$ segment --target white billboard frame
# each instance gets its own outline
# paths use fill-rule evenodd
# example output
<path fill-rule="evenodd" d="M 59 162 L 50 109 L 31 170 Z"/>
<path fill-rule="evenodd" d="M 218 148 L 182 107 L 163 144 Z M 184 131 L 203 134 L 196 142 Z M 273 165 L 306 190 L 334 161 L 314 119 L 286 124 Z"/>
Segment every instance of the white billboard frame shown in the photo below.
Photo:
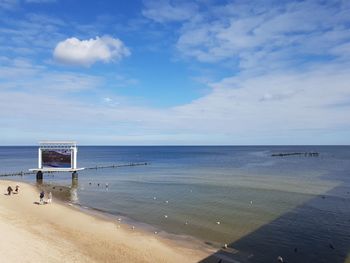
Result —
<path fill-rule="evenodd" d="M 83 168 L 77 168 L 77 151 L 78 153 L 77 143 L 74 141 L 40 141 L 39 143 L 38 154 L 38 168 L 36 169 L 30 169 L 28 170 L 35 171 L 49 172 L 52 171 L 76 171 L 85 169 Z M 71 154 L 71 160 L 70 164 L 72 166 L 68 168 L 64 167 L 44 167 L 43 164 L 42 158 L 42 154 L 44 150 L 70 150 Z"/>

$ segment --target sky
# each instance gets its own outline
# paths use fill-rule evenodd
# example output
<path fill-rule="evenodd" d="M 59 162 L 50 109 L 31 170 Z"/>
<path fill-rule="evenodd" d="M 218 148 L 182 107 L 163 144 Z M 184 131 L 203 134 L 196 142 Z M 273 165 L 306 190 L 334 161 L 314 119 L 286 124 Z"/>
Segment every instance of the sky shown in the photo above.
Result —
<path fill-rule="evenodd" d="M 350 1 L 331 0 L 285 1 L 275 0 L 253 1 L 195 0 L 191 1 L 173 0 L 94 1 L 86 0 L 0 0 L 0 145 L 34 145 L 41 140 L 74 140 L 83 145 L 245 145 L 350 144 Z"/>

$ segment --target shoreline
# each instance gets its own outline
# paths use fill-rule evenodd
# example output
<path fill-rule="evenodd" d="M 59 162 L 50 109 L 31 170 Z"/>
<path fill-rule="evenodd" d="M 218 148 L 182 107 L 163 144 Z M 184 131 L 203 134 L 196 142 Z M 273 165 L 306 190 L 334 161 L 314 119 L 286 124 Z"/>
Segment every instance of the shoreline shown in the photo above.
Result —
<path fill-rule="evenodd" d="M 0 244 L 0 258 L 22 261 L 25 257 L 28 262 L 61 262 L 63 256 L 67 262 L 153 262 L 197 262 L 216 251 L 207 249 L 186 239 L 181 241 L 170 238 L 172 234 L 152 234 L 140 228 L 132 229 L 127 223 L 115 221 L 109 216 L 97 211 L 84 211 L 88 209 L 54 200 L 52 204 L 40 205 L 35 204 L 39 198 L 39 192 L 36 186 L 26 183 L 9 180 L 0 180 L 0 186 L 3 193 L 0 199 L 0 231 L 4 234 Z M 5 195 L 7 186 L 11 184 L 13 188 L 17 183 L 20 187 L 20 193 L 9 196 Z"/>
<path fill-rule="evenodd" d="M 44 183 L 39 185 L 35 183 L 24 182 L 33 186 L 40 191 L 42 188 L 46 193 L 51 191 L 53 194 L 56 193 L 55 200 L 63 205 L 68 205 L 75 208 L 83 213 L 101 218 L 105 220 L 114 222 L 118 225 L 122 224 L 123 225 L 131 229 L 134 226 L 137 231 L 145 233 L 152 236 L 157 232 L 157 236 L 161 237 L 165 241 L 169 240 L 178 244 L 185 247 L 196 248 L 202 251 L 209 251 L 209 253 L 213 253 L 216 251 L 221 249 L 223 244 L 218 243 L 216 242 L 208 241 L 189 235 L 176 233 L 172 233 L 153 225 L 131 218 L 126 215 L 120 213 L 116 214 L 110 213 L 101 209 L 80 204 L 78 200 L 78 202 L 71 201 L 67 193 L 72 188 L 58 184 Z"/>
<path fill-rule="evenodd" d="M 136 231 L 144 233 L 151 236 L 155 235 L 161 238 L 163 242 L 173 242 L 181 247 L 195 248 L 201 251 L 207 251 L 210 253 L 214 253 L 222 247 L 215 243 L 216 246 L 211 242 L 199 239 L 190 235 L 170 233 L 166 231 L 146 223 L 140 222 L 123 215 L 115 215 L 98 209 L 67 202 L 63 205 L 68 205 L 86 214 L 102 218 L 104 220 L 115 222 L 117 224 L 127 226 L 130 230 L 134 226 Z M 118 218 L 122 218 L 120 222 L 118 222 Z M 212 245 L 208 245 L 205 243 L 212 243 Z"/>

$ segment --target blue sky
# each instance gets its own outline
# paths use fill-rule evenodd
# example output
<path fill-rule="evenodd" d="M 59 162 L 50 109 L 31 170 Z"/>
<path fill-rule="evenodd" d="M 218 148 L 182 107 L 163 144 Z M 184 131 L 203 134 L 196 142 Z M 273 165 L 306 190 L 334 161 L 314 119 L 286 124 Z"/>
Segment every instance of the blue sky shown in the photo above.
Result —
<path fill-rule="evenodd" d="M 350 144 L 350 1 L 323 1 L 222 1 L 206 0 L 188 1 L 152 0 L 128 1 L 0 0 L 0 145 L 32 145 L 43 139 L 75 139 L 81 144 L 127 145 L 193 145 L 320 144 Z"/>

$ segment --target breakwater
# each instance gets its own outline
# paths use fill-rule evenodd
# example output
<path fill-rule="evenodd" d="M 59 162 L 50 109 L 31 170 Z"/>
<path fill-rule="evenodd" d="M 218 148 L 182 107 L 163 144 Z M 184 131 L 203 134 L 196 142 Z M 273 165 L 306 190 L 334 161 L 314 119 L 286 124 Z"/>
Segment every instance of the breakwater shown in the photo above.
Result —
<path fill-rule="evenodd" d="M 296 156 L 313 157 L 318 157 L 319 155 L 319 153 L 317 152 L 289 152 L 285 153 L 275 153 L 270 156 L 275 157 L 281 157 L 292 156 Z"/>
<path fill-rule="evenodd" d="M 84 168 L 85 170 L 98 169 L 114 168 L 138 166 L 148 165 L 150 164 L 146 162 L 143 162 L 139 163 L 130 163 L 122 164 L 104 165 L 98 165 L 91 167 Z M 37 173 L 38 172 L 30 171 L 20 171 L 18 172 L 12 172 L 4 173 L 0 174 L 0 177 L 11 176 L 19 176 L 32 175 Z M 67 171 L 45 171 L 45 173 L 54 173 L 65 172 Z"/>

